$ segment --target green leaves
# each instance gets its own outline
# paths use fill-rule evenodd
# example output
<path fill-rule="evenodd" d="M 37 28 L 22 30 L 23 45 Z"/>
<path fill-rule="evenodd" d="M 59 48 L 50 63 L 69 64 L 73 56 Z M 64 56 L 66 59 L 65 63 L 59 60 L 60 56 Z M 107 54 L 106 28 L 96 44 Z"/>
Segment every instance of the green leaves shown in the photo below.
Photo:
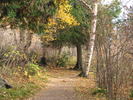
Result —
<path fill-rule="evenodd" d="M 120 2 L 117 0 L 113 1 L 110 5 L 107 5 L 103 6 L 104 9 L 108 9 L 106 10 L 105 10 L 104 14 L 110 16 L 115 17 L 113 18 L 118 18 L 121 11 Z"/>
<path fill-rule="evenodd" d="M 41 75 L 40 70 L 41 70 L 37 64 L 29 63 L 27 65 L 27 69 L 24 71 L 25 73 L 24 72 L 25 76 L 32 78 L 30 77 L 34 76 L 40 76 Z"/>
<path fill-rule="evenodd" d="M 19 8 L 17 5 L 11 5 L 13 4 L 7 6 L 7 11 L 8 17 L 15 18 L 16 16 L 16 9 Z"/>
<path fill-rule="evenodd" d="M 15 28 L 16 26 L 21 28 L 25 30 L 26 29 L 30 30 L 36 33 L 44 33 L 45 26 L 43 25 L 48 23 L 47 22 L 48 17 L 53 16 L 54 13 L 55 15 L 55 8 L 54 1 L 49 1 L 49 2 L 42 0 L 34 0 L 36 1 L 30 0 L 7 0 L 3 1 L 3 0 L 0 3 L 0 12 L 2 12 L 0 17 L 0 21 L 4 22 L 1 24 L 5 24 L 6 23 L 11 24 L 12 28 Z M 6 20 L 3 21 L 2 19 L 6 19 Z M 45 7 L 43 6 L 46 6 L 46 9 L 44 9 Z M 8 21 L 7 19 L 6 16 L 7 18 L 8 16 Z"/>

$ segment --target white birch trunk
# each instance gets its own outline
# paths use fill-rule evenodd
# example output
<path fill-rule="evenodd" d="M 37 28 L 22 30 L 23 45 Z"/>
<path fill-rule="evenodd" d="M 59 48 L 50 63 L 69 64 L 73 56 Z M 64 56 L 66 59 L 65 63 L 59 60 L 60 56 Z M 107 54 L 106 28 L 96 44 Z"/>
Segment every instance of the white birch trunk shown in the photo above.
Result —
<path fill-rule="evenodd" d="M 88 75 L 90 69 L 91 61 L 93 53 L 95 38 L 96 33 L 96 29 L 97 15 L 97 10 L 98 0 L 93 0 L 93 11 L 90 6 L 86 4 L 83 0 L 80 1 L 83 3 L 86 7 L 87 5 L 87 7 L 91 12 L 91 29 L 90 38 L 89 47 L 87 53 L 86 64 L 83 70 L 83 74 L 84 72 L 85 76 L 89 76 Z"/>

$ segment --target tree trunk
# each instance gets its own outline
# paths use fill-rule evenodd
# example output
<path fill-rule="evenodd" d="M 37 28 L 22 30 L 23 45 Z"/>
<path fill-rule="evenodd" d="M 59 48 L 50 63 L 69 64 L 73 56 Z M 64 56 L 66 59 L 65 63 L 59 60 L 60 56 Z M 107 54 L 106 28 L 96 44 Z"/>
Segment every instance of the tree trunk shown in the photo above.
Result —
<path fill-rule="evenodd" d="M 26 53 L 28 49 L 31 45 L 33 34 L 34 33 L 30 33 L 28 32 L 27 34 L 26 43 L 24 47 L 24 53 Z"/>
<path fill-rule="evenodd" d="M 22 31 L 22 29 L 20 29 L 20 45 L 19 50 L 20 48 L 20 53 L 23 54 L 24 52 L 24 48 L 25 38 L 24 34 L 25 35 Z"/>
<path fill-rule="evenodd" d="M 42 46 L 43 52 L 42 50 L 43 54 L 43 55 L 41 59 L 41 64 L 46 65 L 47 65 L 46 60 L 46 56 L 45 58 L 46 54 L 46 50 L 44 44 L 42 44 Z"/>
<path fill-rule="evenodd" d="M 82 54 L 82 50 L 81 45 L 77 44 L 77 62 L 74 68 L 72 69 L 77 70 L 82 70 L 83 69 L 83 65 Z"/>
<path fill-rule="evenodd" d="M 19 48 L 20 54 L 22 58 L 21 59 L 19 62 L 19 66 L 22 67 L 24 67 L 27 62 L 25 58 L 24 50 L 25 38 L 25 34 L 22 30 L 21 28 L 20 31 L 20 35 Z M 26 56 L 26 58 L 27 58 L 27 57 Z"/>
<path fill-rule="evenodd" d="M 84 4 L 84 5 L 88 7 L 91 12 L 91 31 L 90 36 L 89 47 L 87 52 L 86 63 L 85 61 L 86 64 L 84 68 L 83 67 L 83 72 L 80 73 L 80 76 L 83 76 L 88 77 L 88 74 L 90 69 L 91 61 L 93 53 L 94 45 L 95 37 L 96 33 L 94 32 L 96 32 L 96 28 L 97 16 L 97 7 L 98 1 L 96 0 L 93 1 L 93 11 L 90 6 L 86 4 L 83 0 L 80 1 Z M 85 75 L 81 75 L 81 73 L 83 74 Z"/>
<path fill-rule="evenodd" d="M 21 46 L 20 46 L 20 51 L 21 53 L 26 53 L 28 49 L 31 46 L 31 41 L 32 41 L 33 33 L 30 33 L 28 32 L 26 33 L 26 36 L 25 36 L 25 33 L 22 30 L 20 30 L 20 44 Z M 26 38 L 25 38 L 26 37 Z"/>
<path fill-rule="evenodd" d="M 62 46 L 63 45 L 59 44 L 59 49 L 58 54 L 58 58 L 61 58 L 61 55 L 62 51 L 61 53 L 62 47 Z"/>
<path fill-rule="evenodd" d="M 23 32 L 20 28 L 20 53 L 22 56 L 23 57 L 20 63 L 20 67 L 21 65 L 22 67 L 28 62 L 29 58 L 27 54 L 27 51 L 28 49 L 31 45 L 32 38 L 33 34 L 28 32 L 27 31 L 25 36 L 25 32 Z"/>

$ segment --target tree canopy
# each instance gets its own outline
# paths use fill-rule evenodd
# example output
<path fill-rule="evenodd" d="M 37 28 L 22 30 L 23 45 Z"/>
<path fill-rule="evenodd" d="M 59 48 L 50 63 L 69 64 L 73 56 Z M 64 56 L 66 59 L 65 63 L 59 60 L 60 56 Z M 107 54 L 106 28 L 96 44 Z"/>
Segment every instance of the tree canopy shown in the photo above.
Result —
<path fill-rule="evenodd" d="M 45 28 L 48 21 L 48 18 L 52 16 L 56 11 L 55 12 L 56 7 L 54 1 L 48 0 L 50 1 L 38 0 L 34 0 L 36 1 L 30 0 L 21 0 L 23 1 L 17 0 L 2 0 L 0 3 L 0 16 L 1 14 L 0 18 L 1 24 L 3 27 L 10 24 L 11 28 L 19 27 L 23 29 L 27 29 L 31 31 L 32 32 L 40 33 L 44 33 L 45 30 L 43 29 Z"/>

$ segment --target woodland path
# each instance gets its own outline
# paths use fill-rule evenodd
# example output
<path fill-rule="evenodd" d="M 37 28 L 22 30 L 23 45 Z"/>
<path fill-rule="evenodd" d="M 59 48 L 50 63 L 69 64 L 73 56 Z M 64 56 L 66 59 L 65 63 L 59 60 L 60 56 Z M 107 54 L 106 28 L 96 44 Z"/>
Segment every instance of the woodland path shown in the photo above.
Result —
<path fill-rule="evenodd" d="M 65 75 L 59 71 L 56 71 L 56 70 L 52 72 L 53 74 L 51 75 L 53 76 L 48 79 L 49 81 L 49 82 L 46 87 L 46 89 L 42 91 L 31 100 L 79 100 L 76 97 L 76 93 L 74 89 L 75 82 L 77 79 L 76 75 L 72 75 L 72 73 L 68 72 L 70 73 Z M 59 76 L 60 75 L 62 76 Z"/>

